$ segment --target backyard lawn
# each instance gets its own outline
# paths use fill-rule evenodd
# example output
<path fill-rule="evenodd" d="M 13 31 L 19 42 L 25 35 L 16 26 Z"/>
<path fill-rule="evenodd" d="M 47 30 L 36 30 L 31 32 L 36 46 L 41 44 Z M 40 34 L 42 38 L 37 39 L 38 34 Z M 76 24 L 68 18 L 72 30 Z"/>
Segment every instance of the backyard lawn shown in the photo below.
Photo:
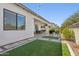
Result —
<path fill-rule="evenodd" d="M 61 45 L 61 43 L 54 42 L 41 40 L 36 40 L 32 42 L 24 45 L 22 46 L 7 52 L 2 55 L 15 56 L 57 56 L 68 55 L 69 57 L 70 54 L 66 45 L 64 44 Z M 62 50 L 62 48 L 63 48 L 63 49 Z"/>

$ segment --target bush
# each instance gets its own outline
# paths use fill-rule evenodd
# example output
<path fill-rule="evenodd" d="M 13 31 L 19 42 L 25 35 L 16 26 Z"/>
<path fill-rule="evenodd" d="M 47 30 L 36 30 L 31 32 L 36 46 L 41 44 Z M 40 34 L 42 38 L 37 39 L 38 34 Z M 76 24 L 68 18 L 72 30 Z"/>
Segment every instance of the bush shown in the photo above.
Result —
<path fill-rule="evenodd" d="M 65 28 L 65 30 L 64 28 L 62 32 L 64 39 L 72 41 L 74 40 L 75 36 L 74 37 L 74 32 L 71 30 L 67 28 Z"/>

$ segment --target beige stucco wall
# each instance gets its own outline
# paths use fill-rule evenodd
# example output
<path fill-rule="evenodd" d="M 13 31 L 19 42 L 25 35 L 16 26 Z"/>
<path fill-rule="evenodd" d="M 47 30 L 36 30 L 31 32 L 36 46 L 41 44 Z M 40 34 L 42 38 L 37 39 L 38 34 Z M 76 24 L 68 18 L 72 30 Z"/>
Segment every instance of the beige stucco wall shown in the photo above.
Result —
<path fill-rule="evenodd" d="M 24 10 L 20 7 L 15 4 L 0 4 L 0 46 L 10 43 L 21 40 L 27 38 L 34 37 L 34 20 L 31 14 Z M 26 20 L 25 24 L 26 22 L 25 26 L 26 26 L 25 30 L 5 30 L 7 31 L 3 30 L 3 8 L 7 9 L 12 11 L 26 16 Z"/>
<path fill-rule="evenodd" d="M 49 29 L 49 27 L 48 27 L 50 24 L 44 20 L 39 18 L 39 17 L 36 16 L 28 12 L 24 9 L 23 9 L 15 4 L 8 3 L 10 4 L 6 3 L 1 3 L 0 6 L 0 46 L 10 43 L 14 42 L 27 38 L 34 37 L 34 33 L 35 29 L 34 19 L 36 19 L 42 22 L 38 23 L 40 31 L 41 30 L 44 28 L 41 29 L 41 25 L 47 24 L 48 26 L 46 28 L 46 32 L 47 36 L 49 32 L 48 33 Z M 4 8 L 19 14 L 21 14 L 27 17 L 26 18 L 25 24 L 26 22 L 25 27 L 26 25 L 25 30 L 5 30 L 7 31 L 3 30 L 3 10 Z"/>
<path fill-rule="evenodd" d="M 75 36 L 76 45 L 77 43 L 79 46 L 79 28 L 71 28 L 72 31 L 73 29 Z"/>

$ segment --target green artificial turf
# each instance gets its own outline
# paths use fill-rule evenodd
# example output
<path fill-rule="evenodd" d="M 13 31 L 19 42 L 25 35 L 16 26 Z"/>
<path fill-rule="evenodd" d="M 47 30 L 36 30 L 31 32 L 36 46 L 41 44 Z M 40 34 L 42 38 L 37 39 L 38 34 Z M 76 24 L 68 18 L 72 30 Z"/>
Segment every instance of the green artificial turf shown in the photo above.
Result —
<path fill-rule="evenodd" d="M 66 44 L 62 44 L 62 55 L 65 56 L 70 56 L 70 53 L 68 48 Z"/>
<path fill-rule="evenodd" d="M 64 43 L 64 45 L 61 45 L 61 43 L 54 42 L 41 40 L 36 40 L 32 42 L 19 47 L 7 52 L 1 55 L 12 56 L 62 56 L 63 54 L 66 55 L 70 55 L 67 47 Z M 64 51 L 62 54 L 62 48 L 63 46 L 63 51 Z"/>

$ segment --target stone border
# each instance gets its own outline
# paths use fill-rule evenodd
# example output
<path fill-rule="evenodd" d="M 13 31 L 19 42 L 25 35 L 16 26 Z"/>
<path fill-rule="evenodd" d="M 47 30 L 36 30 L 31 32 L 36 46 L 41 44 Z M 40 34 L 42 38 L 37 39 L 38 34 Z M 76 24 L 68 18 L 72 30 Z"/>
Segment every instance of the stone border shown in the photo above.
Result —
<path fill-rule="evenodd" d="M 70 52 L 71 56 L 75 56 L 75 55 L 70 45 L 69 44 L 68 42 L 67 45 Z"/>
<path fill-rule="evenodd" d="M 75 56 L 75 54 L 72 49 L 68 42 L 64 41 L 62 41 L 63 44 L 64 42 L 67 46 L 71 55 L 71 56 Z"/>

